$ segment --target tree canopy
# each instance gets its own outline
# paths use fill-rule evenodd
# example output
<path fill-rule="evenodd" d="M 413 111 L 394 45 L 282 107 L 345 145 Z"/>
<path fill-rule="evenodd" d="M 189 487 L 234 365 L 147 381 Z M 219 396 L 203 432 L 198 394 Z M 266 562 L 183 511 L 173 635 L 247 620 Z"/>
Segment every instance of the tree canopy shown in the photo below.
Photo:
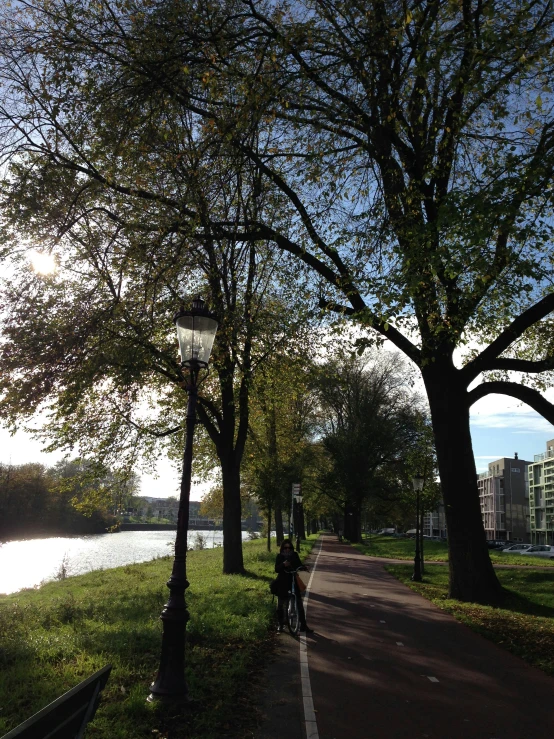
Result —
<path fill-rule="evenodd" d="M 325 492 L 339 507 L 344 518 L 344 536 L 352 542 L 361 542 L 362 512 L 370 504 L 373 509 L 379 500 L 400 501 L 407 482 L 411 489 L 411 475 L 416 473 L 422 456 L 433 457 L 433 442 L 428 438 L 424 441 L 425 407 L 421 397 L 413 390 L 413 373 L 397 353 L 374 352 L 371 357 L 358 358 L 332 357 L 320 366 L 314 385 L 318 399 L 320 440 L 329 463 L 328 469 L 320 472 L 321 485 Z"/>
<path fill-rule="evenodd" d="M 469 427 L 469 407 L 487 393 L 507 393 L 525 402 L 554 422 L 554 409 L 538 390 L 510 375 L 517 371 L 546 382 L 554 365 L 551 313 L 554 309 L 550 247 L 554 145 L 552 91 L 554 11 L 547 0 L 429 0 L 412 2 L 339 0 L 280 2 L 225 0 L 191 2 L 32 0 L 5 10 L 1 49 L 5 148 L 12 165 L 3 187 L 9 220 L 27 222 L 29 232 L 55 241 L 82 207 L 140 236 L 147 254 L 159 254 L 163 265 L 170 259 L 156 243 L 160 233 L 185 235 L 189 251 L 212 237 L 271 242 L 306 265 L 321 308 L 350 316 L 365 332 L 363 343 L 388 339 L 419 367 L 428 394 L 449 529 L 451 596 L 485 601 L 499 592 L 482 530 Z M 236 175 L 257 206 L 239 209 L 231 220 L 219 198 L 194 199 L 195 191 L 210 192 L 212 173 Z M 176 186 L 174 176 L 183 166 L 187 174 Z M 453 353 L 468 346 L 464 359 Z"/>

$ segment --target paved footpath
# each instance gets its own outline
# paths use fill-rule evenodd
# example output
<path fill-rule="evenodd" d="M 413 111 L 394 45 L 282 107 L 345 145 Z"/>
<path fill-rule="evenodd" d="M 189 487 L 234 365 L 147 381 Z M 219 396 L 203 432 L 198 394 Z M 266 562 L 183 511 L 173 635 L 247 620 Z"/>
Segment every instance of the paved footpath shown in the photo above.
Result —
<path fill-rule="evenodd" d="M 554 680 L 474 633 L 384 572 L 383 563 L 358 553 L 349 546 L 339 544 L 335 536 L 328 534 L 321 537 L 321 552 L 315 546 L 310 568 L 317 562 L 310 589 L 307 611 L 308 622 L 316 633 L 299 642 L 282 634 L 278 658 L 272 669 L 275 675 L 264 708 L 267 718 L 258 739 L 285 737 L 289 739 L 410 739 L 414 737 L 440 739 L 552 739 L 554 732 Z"/>

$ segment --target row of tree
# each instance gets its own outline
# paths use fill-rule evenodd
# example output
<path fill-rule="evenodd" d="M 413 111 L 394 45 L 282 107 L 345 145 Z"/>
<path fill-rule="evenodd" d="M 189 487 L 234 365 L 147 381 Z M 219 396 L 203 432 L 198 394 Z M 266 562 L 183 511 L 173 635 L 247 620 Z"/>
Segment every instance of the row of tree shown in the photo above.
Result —
<path fill-rule="evenodd" d="M 117 522 L 119 512 L 128 506 L 138 491 L 138 479 L 133 475 L 125 477 L 83 460 L 62 461 L 50 468 L 36 462 L 19 465 L 0 464 L 0 538 L 5 539 L 20 536 L 31 536 L 51 534 L 103 533 Z"/>
<path fill-rule="evenodd" d="M 166 388 L 183 382 L 168 326 L 175 304 L 194 291 L 204 291 L 222 320 L 214 353 L 212 388 L 207 384 L 198 412 L 216 451 L 223 477 L 225 572 L 242 572 L 240 537 L 240 469 L 247 445 L 252 379 L 269 354 L 285 342 L 292 352 L 306 315 L 317 308 L 357 323 L 360 349 L 386 339 L 414 363 L 423 378 L 429 404 L 449 533 L 451 597 L 488 601 L 500 593 L 483 534 L 469 424 L 469 407 L 488 393 L 506 393 L 527 403 L 554 422 L 554 407 L 541 395 L 554 367 L 552 343 L 553 264 L 550 258 L 554 180 L 554 10 L 548 0 L 414 0 L 407 2 L 231 0 L 156 3 L 149 0 L 28 0 L 3 8 L 0 35 L 0 114 L 3 138 L 2 241 L 17 278 L 3 292 L 1 309 L 7 325 L 2 345 L 1 413 L 9 423 L 50 404 L 49 434 L 57 446 L 81 445 L 102 458 L 131 459 L 138 450 L 153 455 L 173 428 L 180 428 L 184 400 Z M 41 282 L 24 271 L 24 247 L 37 242 L 57 256 L 59 274 Z M 337 415 L 330 444 L 340 457 L 344 426 Z"/>
<path fill-rule="evenodd" d="M 278 542 L 284 534 L 283 515 L 289 520 L 292 484 L 301 483 L 303 497 L 302 506 L 307 520 L 334 519 L 351 542 L 361 541 L 363 523 L 370 519 L 374 526 L 396 525 L 408 529 L 415 520 L 412 475 L 426 475 L 426 504 L 429 511 L 438 501 L 439 487 L 436 481 L 436 462 L 432 432 L 423 399 L 413 388 L 413 373 L 397 353 L 377 352 L 363 359 L 343 353 L 340 358 L 324 358 L 292 362 L 282 355 L 266 365 L 254 380 L 251 396 L 250 434 L 243 466 L 244 490 L 255 497 L 268 518 L 268 529 L 274 519 Z"/>

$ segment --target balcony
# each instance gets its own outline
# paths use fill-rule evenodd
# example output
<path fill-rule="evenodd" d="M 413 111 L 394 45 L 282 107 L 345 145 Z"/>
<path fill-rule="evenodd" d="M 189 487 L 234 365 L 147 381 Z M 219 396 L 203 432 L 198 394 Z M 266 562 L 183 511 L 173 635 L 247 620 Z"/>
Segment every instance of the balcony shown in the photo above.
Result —
<path fill-rule="evenodd" d="M 549 450 L 549 451 L 540 454 L 534 455 L 534 463 L 543 461 L 546 459 L 554 458 L 554 451 Z"/>

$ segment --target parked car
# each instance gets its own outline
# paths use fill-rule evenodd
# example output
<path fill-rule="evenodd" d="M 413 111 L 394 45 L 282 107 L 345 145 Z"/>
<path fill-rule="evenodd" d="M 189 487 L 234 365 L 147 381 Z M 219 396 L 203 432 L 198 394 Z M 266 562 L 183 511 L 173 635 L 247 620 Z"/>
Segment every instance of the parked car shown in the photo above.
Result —
<path fill-rule="evenodd" d="M 546 545 L 535 545 L 521 553 L 522 555 L 529 556 L 546 558 L 554 560 L 554 546 Z"/>
<path fill-rule="evenodd" d="M 487 545 L 489 549 L 503 549 L 510 545 L 511 543 L 510 541 L 502 540 L 487 540 Z"/>
<path fill-rule="evenodd" d="M 528 544 L 524 544 L 518 543 L 520 544 L 514 544 L 506 548 L 502 549 L 502 553 L 521 554 L 529 549 L 534 545 Z"/>

